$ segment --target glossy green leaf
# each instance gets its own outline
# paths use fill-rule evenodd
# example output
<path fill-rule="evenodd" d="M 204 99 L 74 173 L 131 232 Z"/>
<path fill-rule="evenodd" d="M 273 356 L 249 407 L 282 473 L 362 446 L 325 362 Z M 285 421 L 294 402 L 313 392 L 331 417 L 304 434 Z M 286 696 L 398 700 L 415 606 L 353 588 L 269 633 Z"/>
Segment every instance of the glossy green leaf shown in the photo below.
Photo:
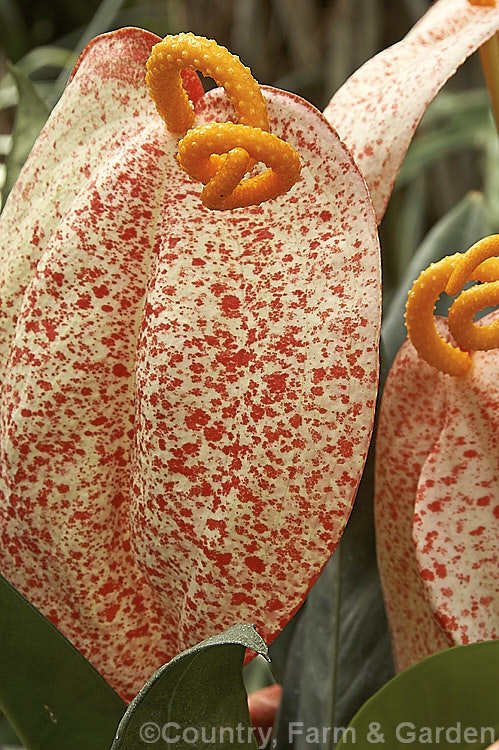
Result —
<path fill-rule="evenodd" d="M 283 688 L 283 695 L 277 730 L 277 743 L 279 750 L 292 747 L 296 750 L 310 750 L 311 742 L 305 731 L 289 732 L 293 724 L 305 727 L 325 727 L 346 726 L 363 702 L 393 675 L 393 667 L 390 642 L 375 557 L 372 504 L 373 469 L 371 456 L 368 460 L 351 517 L 339 546 L 309 595 L 297 623 L 291 644 Z M 330 749 L 335 743 L 335 733 L 330 731 L 321 747 Z"/>
<path fill-rule="evenodd" d="M 47 106 L 40 97 L 30 79 L 15 66 L 11 64 L 10 69 L 18 88 L 19 98 L 12 135 L 12 148 L 6 160 L 6 175 L 5 182 L 2 192 L 4 201 L 10 191 L 40 131 L 48 118 L 49 110 Z"/>
<path fill-rule="evenodd" d="M 270 668 L 275 682 L 281 684 L 284 682 L 286 667 L 288 660 L 294 658 L 293 652 L 292 654 L 294 633 L 305 609 L 306 602 L 295 614 L 269 646 L 270 664 Z"/>
<path fill-rule="evenodd" d="M 497 690 L 497 677 L 499 673 L 499 640 L 454 647 L 429 657 L 394 678 L 362 707 L 351 723 L 337 747 L 343 750 L 354 742 L 361 747 L 382 744 L 384 750 L 393 750 L 406 747 L 438 746 L 442 750 L 449 748 L 486 748 L 499 737 L 499 704 Z"/>
<path fill-rule="evenodd" d="M 125 704 L 99 674 L 50 622 L 46 619 L 0 575 L 0 708 L 28 750 L 108 750 L 119 722 L 126 708 Z"/>
<path fill-rule="evenodd" d="M 252 733 L 242 673 L 245 652 L 248 648 L 266 657 L 267 647 L 251 625 L 237 625 L 181 653 L 157 671 L 132 702 L 121 722 L 111 750 L 137 750 L 145 743 L 152 744 L 156 742 L 174 744 L 178 747 L 203 748 L 209 745 L 212 750 L 233 745 L 242 748 L 256 748 L 256 743 Z"/>

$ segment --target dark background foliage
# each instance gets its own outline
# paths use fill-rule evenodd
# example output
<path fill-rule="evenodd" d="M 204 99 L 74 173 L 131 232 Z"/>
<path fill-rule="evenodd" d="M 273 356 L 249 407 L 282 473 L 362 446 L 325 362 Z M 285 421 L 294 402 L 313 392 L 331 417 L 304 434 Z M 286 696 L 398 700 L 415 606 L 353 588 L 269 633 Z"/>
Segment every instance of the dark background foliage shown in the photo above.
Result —
<path fill-rule="evenodd" d="M 430 0 L 243 0 L 135 0 L 111 3 L 99 0 L 37 0 L 3 0 L 0 4 L 0 42 L 5 56 L 15 62 L 35 46 L 57 44 L 72 49 L 96 12 L 104 6 L 114 11 L 114 16 L 107 25 L 109 29 L 127 25 L 143 26 L 160 35 L 188 30 L 201 35 L 214 38 L 241 56 L 262 83 L 288 82 L 288 88 L 304 95 L 318 106 L 324 106 L 335 89 L 360 65 L 379 50 L 399 40 L 430 5 Z"/>
<path fill-rule="evenodd" d="M 349 75 L 377 52 L 401 39 L 431 4 L 431 0 L 209 0 L 47 0 L 0 0 L 0 77 L 6 70 L 6 61 L 21 62 L 34 49 L 51 45 L 78 52 L 90 37 L 108 30 L 128 25 L 141 26 L 160 35 L 188 31 L 215 39 L 241 57 L 260 82 L 293 91 L 322 109 Z M 396 286 L 405 265 L 430 227 L 470 190 L 481 188 L 481 170 L 477 164 L 476 143 L 472 142 L 468 131 L 468 143 L 459 143 L 459 151 L 442 148 L 442 154 L 432 152 L 432 163 L 417 171 L 416 178 L 396 190 L 381 230 L 385 257 L 384 280 L 386 293 Z M 483 85 L 478 59 L 470 61 L 448 86 L 458 92 Z M 34 70 L 29 70 L 32 79 L 41 83 L 58 78 L 61 85 L 65 77 L 51 65 L 43 65 L 43 54 Z M 13 109 L 0 108 L 0 136 L 12 128 Z M 442 127 L 442 122 L 436 122 L 432 128 Z"/>

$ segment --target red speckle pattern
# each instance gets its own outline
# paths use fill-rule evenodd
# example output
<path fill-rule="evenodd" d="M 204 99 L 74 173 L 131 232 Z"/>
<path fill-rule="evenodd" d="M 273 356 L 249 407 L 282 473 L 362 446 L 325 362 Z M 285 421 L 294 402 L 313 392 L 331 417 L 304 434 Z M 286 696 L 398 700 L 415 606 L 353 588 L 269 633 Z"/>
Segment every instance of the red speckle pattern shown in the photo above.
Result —
<path fill-rule="evenodd" d="M 383 216 L 396 178 L 413 135 L 430 102 L 462 63 L 499 29 L 499 3 L 494 7 L 474 7 L 466 0 L 438 0 L 407 35 L 404 39 L 371 59 L 349 78 L 333 97 L 323 113 L 335 128 L 354 156 L 368 183 L 379 223 Z"/>
<path fill-rule="evenodd" d="M 499 350 L 474 353 L 470 371 L 463 378 L 444 375 L 421 360 L 410 343 L 406 342 L 395 359 L 384 391 L 376 440 L 376 528 L 379 565 L 392 635 L 396 665 L 400 671 L 430 654 L 450 646 L 499 637 L 499 563 L 498 550 L 499 528 L 499 389 L 497 378 Z M 437 326 L 444 337 L 447 333 L 446 322 L 440 319 Z M 496 311 L 483 319 L 489 322 L 499 316 Z"/>
<path fill-rule="evenodd" d="M 0 310 L 1 403 L 0 556 L 2 573 L 65 633 L 125 698 L 131 698 L 155 669 L 181 650 L 238 621 L 253 622 L 269 642 L 297 609 L 339 540 L 353 502 L 370 439 L 377 386 L 377 350 L 380 316 L 380 264 L 375 218 L 365 184 L 350 155 L 320 113 L 295 95 L 265 88 L 273 132 L 290 141 L 302 156 L 303 177 L 286 196 L 260 206 L 223 213 L 210 212 L 199 202 L 200 186 L 190 181 L 176 162 L 177 138 L 165 131 L 142 79 L 153 35 L 130 29 L 95 40 L 80 59 L 71 82 L 37 142 L 1 217 Z M 229 119 L 232 110 L 223 92 L 217 89 L 197 102 L 197 123 Z"/>

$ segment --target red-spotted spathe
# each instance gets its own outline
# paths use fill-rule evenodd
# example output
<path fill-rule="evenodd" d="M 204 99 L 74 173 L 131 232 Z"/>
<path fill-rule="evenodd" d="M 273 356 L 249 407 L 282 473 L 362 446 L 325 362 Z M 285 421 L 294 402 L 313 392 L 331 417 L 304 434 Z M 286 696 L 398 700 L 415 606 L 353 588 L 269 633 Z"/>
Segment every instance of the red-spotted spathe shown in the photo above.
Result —
<path fill-rule="evenodd" d="M 402 347 L 393 364 L 383 394 L 376 443 L 375 517 L 379 567 L 392 635 L 395 660 L 398 669 L 405 669 L 425 656 L 450 646 L 499 637 L 499 390 L 497 374 L 499 363 L 498 310 L 473 323 L 475 310 L 498 303 L 498 234 L 480 240 L 464 254 L 457 253 L 429 267 L 415 282 L 407 304 L 407 324 L 410 339 Z M 453 295 L 471 279 L 479 278 L 486 283 L 463 290 L 450 307 L 448 320 L 431 318 L 434 301 L 445 288 Z M 484 351 L 465 351 L 458 347 L 463 344 L 483 347 Z"/>
<path fill-rule="evenodd" d="M 467 0 L 437 0 L 401 41 L 368 60 L 333 96 L 324 113 L 350 150 L 366 178 L 376 211 L 378 222 L 382 220 L 396 178 L 411 140 L 422 117 L 433 98 L 464 61 L 499 31 L 499 4 L 473 5 Z"/>
<path fill-rule="evenodd" d="M 408 340 L 402 347 L 393 364 L 384 390 L 376 439 L 376 535 L 379 566 L 391 632 L 395 663 L 400 671 L 427 656 L 450 646 L 499 637 L 499 583 L 498 579 L 499 495 L 499 395 L 498 384 L 499 350 L 473 353 L 471 370 L 461 378 L 445 375 L 422 360 Z M 446 322 L 436 321 L 441 335 L 446 336 Z M 498 319 L 498 313 L 491 313 L 490 321 Z"/>
<path fill-rule="evenodd" d="M 201 205 L 199 188 L 177 163 L 178 136 L 167 132 L 144 83 L 145 64 L 157 36 L 127 28 L 94 40 L 83 54 L 70 83 L 42 133 L 1 216 L 0 312 L 1 382 L 1 571 L 73 641 L 123 696 L 130 698 L 157 667 L 183 649 L 239 620 L 251 621 L 269 642 L 298 607 L 338 541 L 349 514 L 362 469 L 371 432 L 377 383 L 380 294 L 379 248 L 372 205 L 363 180 L 350 155 L 320 112 L 293 94 L 263 87 L 272 132 L 289 142 L 301 156 L 303 175 L 289 193 L 262 205 L 217 213 Z M 230 119 L 233 112 L 223 91 L 218 88 L 195 101 L 195 125 Z"/>

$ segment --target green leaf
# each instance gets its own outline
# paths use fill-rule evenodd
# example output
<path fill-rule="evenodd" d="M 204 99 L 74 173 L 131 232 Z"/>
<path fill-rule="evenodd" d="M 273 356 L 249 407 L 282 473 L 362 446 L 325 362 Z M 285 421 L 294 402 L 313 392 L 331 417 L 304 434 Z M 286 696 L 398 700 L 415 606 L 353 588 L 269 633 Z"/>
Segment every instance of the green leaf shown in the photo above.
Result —
<path fill-rule="evenodd" d="M 20 60 L 15 65 L 25 76 L 29 76 L 43 68 L 50 67 L 71 69 L 77 61 L 77 55 L 73 52 L 64 48 L 52 45 L 37 47 L 31 50 Z"/>
<path fill-rule="evenodd" d="M 0 156 L 4 156 L 8 154 L 11 148 L 11 139 L 10 135 L 0 135 Z"/>
<path fill-rule="evenodd" d="M 13 588 L 4 578 L 0 576 L 0 708 L 28 750 L 108 750 L 118 724 L 127 706 L 99 674 L 58 630 Z"/>
<path fill-rule="evenodd" d="M 270 666 L 274 681 L 282 685 L 284 681 L 287 661 L 288 663 L 288 658 L 295 658 L 291 654 L 294 634 L 298 623 L 305 609 L 306 604 L 303 604 L 276 637 L 269 646 Z"/>
<path fill-rule="evenodd" d="M 270 685 L 275 684 L 276 680 L 273 674 L 273 669 L 271 669 L 268 659 L 258 655 L 247 664 L 246 664 L 243 670 L 243 677 L 245 689 L 248 694 L 259 690 Z"/>
<path fill-rule="evenodd" d="M 110 30 L 114 23 L 118 14 L 126 0 L 102 0 L 92 18 L 84 30 L 75 47 L 74 51 L 76 55 L 80 54 L 88 43 L 94 38 Z M 63 71 L 60 75 L 56 83 L 57 98 L 62 91 L 67 83 L 71 71 Z"/>
<path fill-rule="evenodd" d="M 40 131 L 48 118 L 49 110 L 38 94 L 29 78 L 25 75 L 14 65 L 10 65 L 9 68 L 14 78 L 19 92 L 19 100 L 12 135 L 12 148 L 6 160 L 6 177 L 4 186 L 2 191 L 4 200 L 12 188 L 25 161 Z"/>
<path fill-rule="evenodd" d="M 167 742 L 177 747 L 204 748 L 209 744 L 212 750 L 236 744 L 238 748 L 250 748 L 256 750 L 256 743 L 252 733 L 242 673 L 242 669 L 246 648 L 250 649 L 262 655 L 267 656 L 267 647 L 251 625 L 237 625 L 180 654 L 156 672 L 132 702 L 121 722 L 111 750 L 138 750 L 144 743 Z"/>
<path fill-rule="evenodd" d="M 373 463 L 371 450 L 352 514 L 339 546 L 309 595 L 296 625 L 284 680 L 281 707 L 276 735 L 279 750 L 290 747 L 296 750 L 310 750 L 311 741 L 304 732 L 290 737 L 290 728 L 293 724 L 305 727 L 326 727 L 345 726 L 363 703 L 370 696 L 393 675 L 391 647 L 376 563 L 372 506 L 373 476 Z M 334 746 L 336 736 L 331 731 L 323 742 L 321 737 L 314 746 L 325 748 Z"/>
<path fill-rule="evenodd" d="M 5 716 L 0 712 L 0 748 L 4 749 L 4 745 L 11 746 L 19 746 L 20 742 L 18 738 L 15 734 Z"/>
<path fill-rule="evenodd" d="M 8 85 L 7 76 L 6 76 L 0 85 L 0 110 L 2 110 L 17 106 L 19 100 L 18 91 L 15 85 Z"/>
<path fill-rule="evenodd" d="M 0 0 L 0 45 L 5 56 L 9 59 L 16 59 L 21 56 L 30 43 L 28 30 L 23 15 L 20 3 L 13 0 Z"/>
<path fill-rule="evenodd" d="M 453 748 L 486 748 L 499 737 L 499 705 L 497 691 L 497 676 L 499 672 L 499 641 L 495 640 L 452 648 L 429 657 L 394 678 L 364 705 L 352 721 L 337 749 L 350 747 L 354 741 L 361 747 L 370 746 L 374 743 L 382 743 L 384 750 L 394 750 L 405 747 L 438 746 L 442 750 Z"/>
<path fill-rule="evenodd" d="M 480 89 L 465 92 L 441 94 L 429 107 L 422 121 L 417 134 L 409 148 L 397 179 L 397 188 L 405 185 L 447 155 L 471 148 L 476 149 L 484 149 L 489 132 L 494 128 L 490 115 L 490 105 L 485 91 Z"/>
<path fill-rule="evenodd" d="M 396 354 L 406 337 L 405 319 L 404 318 L 407 295 L 414 281 L 427 266 L 447 255 L 467 250 L 474 242 L 490 233 L 484 198 L 481 193 L 473 192 L 467 194 L 456 206 L 433 227 L 416 252 L 408 265 L 398 289 L 391 299 L 383 318 L 381 333 L 381 378 L 383 382 Z M 445 314 L 445 308 L 437 306 L 438 314 Z"/>
<path fill-rule="evenodd" d="M 445 89 L 440 91 L 436 98 L 429 105 L 420 124 L 420 130 L 438 129 L 443 122 L 454 122 L 457 129 L 461 129 L 461 124 L 454 121 L 468 116 L 480 122 L 488 119 L 490 112 L 490 100 L 486 87 L 480 86 L 476 88 L 466 89 L 455 91 Z"/>
<path fill-rule="evenodd" d="M 499 142 L 497 130 L 491 130 L 489 137 L 487 140 L 483 159 L 484 185 L 483 191 L 484 193 L 488 220 L 493 232 L 499 231 Z"/>
<path fill-rule="evenodd" d="M 407 266 L 420 244 L 428 230 L 428 188 L 424 177 L 418 177 L 406 186 L 405 190 L 396 190 L 392 195 L 380 228 L 380 237 L 382 256 L 383 280 L 383 310 L 386 310 L 392 296 L 396 291 Z"/>

